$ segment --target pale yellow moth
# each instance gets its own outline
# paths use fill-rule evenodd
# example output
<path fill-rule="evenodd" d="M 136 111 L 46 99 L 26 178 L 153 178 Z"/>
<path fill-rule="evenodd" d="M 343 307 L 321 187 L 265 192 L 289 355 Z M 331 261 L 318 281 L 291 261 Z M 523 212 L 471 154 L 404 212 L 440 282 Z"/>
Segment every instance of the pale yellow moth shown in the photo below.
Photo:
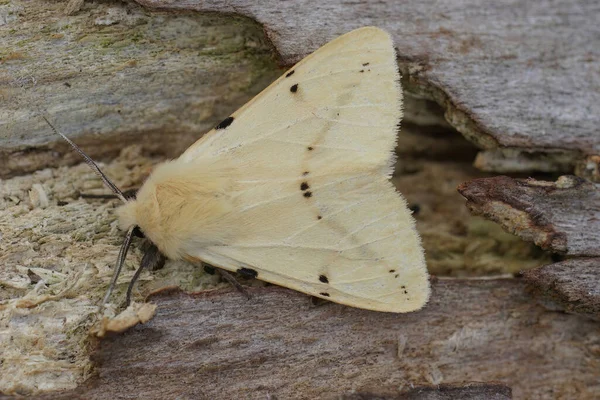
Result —
<path fill-rule="evenodd" d="M 168 258 L 205 262 L 228 271 L 237 271 L 317 297 L 359 308 L 389 312 L 407 312 L 421 309 L 428 300 L 430 291 L 423 251 L 414 221 L 405 201 L 390 183 L 398 125 L 402 116 L 402 95 L 394 47 L 389 35 L 379 28 L 365 27 L 338 37 L 301 61 L 261 93 L 186 150 L 179 158 L 157 166 L 137 194 L 136 199 L 127 199 L 116 189 L 125 204 L 118 209 L 120 225 L 128 234 L 119 258 L 121 264 L 136 226 Z"/>

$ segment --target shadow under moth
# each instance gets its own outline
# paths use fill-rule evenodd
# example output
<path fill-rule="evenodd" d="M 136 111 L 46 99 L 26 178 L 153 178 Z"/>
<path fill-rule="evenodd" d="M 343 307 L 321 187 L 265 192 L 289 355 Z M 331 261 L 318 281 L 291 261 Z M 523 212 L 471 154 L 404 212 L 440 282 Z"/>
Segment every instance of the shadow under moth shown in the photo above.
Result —
<path fill-rule="evenodd" d="M 402 115 L 402 94 L 393 42 L 385 31 L 372 27 L 363 27 L 337 38 L 306 57 L 248 103 L 219 124 L 190 147 L 178 158 L 158 165 L 134 197 L 123 194 L 77 146 L 61 134 L 85 159 L 124 203 L 118 210 L 120 226 L 127 233 L 117 261 L 112 282 L 105 298 L 107 303 L 134 235 L 144 236 L 152 243 L 137 272 L 160 262 L 163 257 L 208 263 L 225 270 L 237 272 L 334 302 L 365 309 L 388 312 L 410 312 L 422 308 L 429 298 L 430 290 L 424 254 L 411 212 L 389 179 L 392 173 L 397 131 Z M 129 302 L 134 277 L 127 294 Z"/>

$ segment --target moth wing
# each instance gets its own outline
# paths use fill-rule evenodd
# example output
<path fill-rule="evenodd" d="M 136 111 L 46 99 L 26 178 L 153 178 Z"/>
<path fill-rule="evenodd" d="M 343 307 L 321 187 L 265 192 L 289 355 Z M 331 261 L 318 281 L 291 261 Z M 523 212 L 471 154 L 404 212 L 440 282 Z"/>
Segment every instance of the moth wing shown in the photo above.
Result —
<path fill-rule="evenodd" d="M 234 204 L 233 211 L 219 221 L 220 229 L 227 233 L 227 242 L 218 246 L 190 247 L 187 258 L 199 259 L 228 270 L 254 269 L 260 279 L 343 304 L 380 311 L 407 312 L 421 308 L 429 297 L 429 283 L 420 240 L 406 204 L 389 181 L 398 124 L 401 117 L 402 100 L 394 48 L 389 35 L 380 29 L 368 27 L 353 31 L 334 40 L 300 62 L 250 102 L 189 148 L 178 161 L 192 163 L 202 161 L 222 165 L 236 182 L 230 195 Z"/>
<path fill-rule="evenodd" d="M 282 177 L 295 178 L 299 168 L 305 173 L 310 165 L 315 173 L 342 173 L 351 170 L 359 171 L 379 169 L 387 174 L 391 172 L 398 124 L 402 116 L 402 96 L 393 43 L 385 31 L 372 27 L 364 27 L 350 32 L 335 39 L 305 58 L 253 99 L 187 149 L 178 160 L 185 162 L 198 162 L 202 160 L 220 162 L 224 156 L 235 160 L 239 169 L 250 168 L 253 179 L 273 179 L 275 172 Z"/>
<path fill-rule="evenodd" d="M 259 279 L 350 306 L 380 311 L 407 312 L 421 308 L 426 302 L 429 294 L 429 284 L 421 246 L 410 211 L 389 180 L 380 174 L 364 173 L 332 176 L 328 175 L 313 178 L 310 182 L 311 198 L 304 197 L 297 182 L 277 182 L 259 185 L 238 194 L 239 210 L 225 217 L 218 224 L 230 234 L 231 240 L 225 245 L 199 247 L 192 250 L 190 256 L 231 271 L 246 268 L 255 270 Z M 269 192 L 275 195 L 263 196 Z"/>

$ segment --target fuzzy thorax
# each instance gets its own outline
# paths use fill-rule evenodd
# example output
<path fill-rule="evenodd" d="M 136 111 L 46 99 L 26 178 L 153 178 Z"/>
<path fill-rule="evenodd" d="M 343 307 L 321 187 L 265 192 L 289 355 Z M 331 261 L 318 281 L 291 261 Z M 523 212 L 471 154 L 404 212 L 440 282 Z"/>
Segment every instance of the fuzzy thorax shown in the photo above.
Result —
<path fill-rule="evenodd" d="M 120 228 L 125 230 L 132 226 L 137 225 L 148 239 L 152 241 L 167 258 L 180 259 L 199 246 L 206 246 L 220 243 L 224 239 L 223 232 L 219 227 L 219 220 L 231 211 L 232 205 L 230 184 L 225 174 L 208 166 L 192 165 L 176 160 L 159 165 L 153 172 L 137 194 L 136 199 L 129 201 L 117 210 Z"/>

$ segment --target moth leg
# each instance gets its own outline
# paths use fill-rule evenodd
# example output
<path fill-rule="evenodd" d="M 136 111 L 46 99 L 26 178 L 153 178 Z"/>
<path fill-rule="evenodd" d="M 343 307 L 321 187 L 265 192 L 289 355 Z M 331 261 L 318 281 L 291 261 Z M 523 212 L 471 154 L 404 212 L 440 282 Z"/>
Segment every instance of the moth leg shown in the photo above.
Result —
<path fill-rule="evenodd" d="M 131 297 L 133 288 L 140 275 L 143 270 L 147 268 L 153 271 L 157 270 L 163 267 L 165 262 L 165 257 L 158 249 L 154 244 L 150 244 L 143 257 L 140 264 L 128 286 L 126 297 L 126 308 L 131 304 Z"/>
<path fill-rule="evenodd" d="M 315 296 L 310 296 L 310 302 L 313 307 L 320 307 L 325 305 L 332 302 Z"/>
<path fill-rule="evenodd" d="M 214 274 L 215 270 L 220 276 L 226 280 L 233 286 L 242 294 L 249 300 L 252 298 L 245 288 L 234 278 L 234 276 L 227 271 L 219 268 L 211 267 L 213 266 L 204 265 L 205 271 L 212 269 Z"/>

